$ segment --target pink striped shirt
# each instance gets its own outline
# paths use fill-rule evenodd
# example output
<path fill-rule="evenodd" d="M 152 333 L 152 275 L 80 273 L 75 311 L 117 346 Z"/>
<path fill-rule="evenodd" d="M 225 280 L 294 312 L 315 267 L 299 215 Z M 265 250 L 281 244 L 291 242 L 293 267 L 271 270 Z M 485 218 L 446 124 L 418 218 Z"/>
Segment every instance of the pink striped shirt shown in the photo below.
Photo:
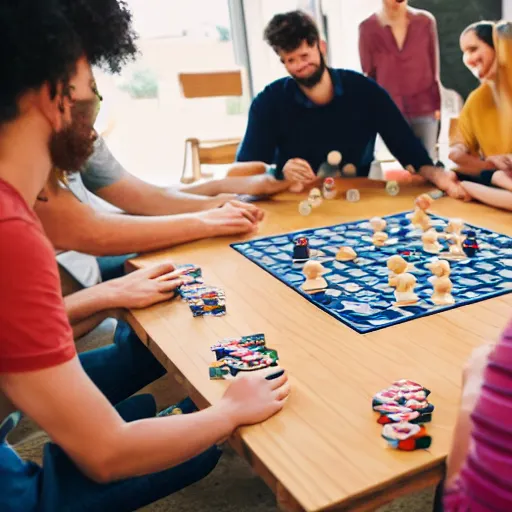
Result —
<path fill-rule="evenodd" d="M 445 492 L 445 512 L 486 512 L 491 511 L 512 512 L 512 322 L 505 332 L 494 353 L 490 356 L 489 363 L 484 375 L 484 381 L 481 394 L 471 417 L 473 424 L 471 447 L 466 462 L 454 487 Z"/>
<path fill-rule="evenodd" d="M 375 13 L 361 23 L 359 29 L 359 50 L 363 72 L 382 86 L 391 96 L 405 117 L 410 118 L 433 114 L 440 109 L 441 104 L 438 71 L 438 43 L 436 23 L 432 15 L 425 11 L 410 9 L 408 13 L 409 25 L 402 50 L 398 46 L 390 26 L 382 24 Z"/>

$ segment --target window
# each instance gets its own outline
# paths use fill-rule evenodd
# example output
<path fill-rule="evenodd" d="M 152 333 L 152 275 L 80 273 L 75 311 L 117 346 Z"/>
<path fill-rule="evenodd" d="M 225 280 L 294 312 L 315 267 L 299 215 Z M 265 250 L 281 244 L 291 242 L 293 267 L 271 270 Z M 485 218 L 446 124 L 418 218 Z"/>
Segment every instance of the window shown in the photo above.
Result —
<path fill-rule="evenodd" d="M 186 71 L 207 71 L 237 68 L 228 0 L 128 0 L 134 19 L 134 25 L 140 37 L 139 42 L 140 55 L 136 62 L 126 67 L 118 77 L 97 73 L 98 87 L 105 99 L 97 124 L 98 131 L 104 134 L 109 146 L 121 163 L 132 173 L 148 181 L 159 184 L 167 184 L 178 181 L 182 170 L 185 139 L 190 136 L 215 139 L 243 135 L 250 98 L 248 88 L 243 98 L 226 98 L 186 99 L 182 97 L 177 74 Z"/>

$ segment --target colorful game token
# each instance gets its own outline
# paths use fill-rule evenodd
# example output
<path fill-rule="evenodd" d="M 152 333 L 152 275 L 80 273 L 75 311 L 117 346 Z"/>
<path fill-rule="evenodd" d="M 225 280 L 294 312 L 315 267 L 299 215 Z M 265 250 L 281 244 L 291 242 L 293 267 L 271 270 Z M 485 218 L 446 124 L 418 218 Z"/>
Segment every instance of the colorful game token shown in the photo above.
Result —
<path fill-rule="evenodd" d="M 397 181 L 388 181 L 386 185 L 386 192 L 391 196 L 395 196 L 399 194 L 400 190 L 399 186 Z"/>
<path fill-rule="evenodd" d="M 346 192 L 346 200 L 350 202 L 358 202 L 360 199 L 360 192 L 356 189 L 351 189 Z"/>
<path fill-rule="evenodd" d="M 474 257 L 479 249 L 479 246 L 476 237 L 475 231 L 469 231 L 462 245 L 465 254 L 469 257 Z"/>
<path fill-rule="evenodd" d="M 210 348 L 216 354 L 216 361 L 210 364 L 209 373 L 211 379 L 221 379 L 228 375 L 236 376 L 239 371 L 252 371 L 278 365 L 278 356 L 277 351 L 266 347 L 265 335 L 261 334 L 250 335 L 235 339 L 230 338 L 221 341 Z"/>
<path fill-rule="evenodd" d="M 309 246 L 309 242 L 307 238 L 303 236 L 294 239 L 294 245 L 292 259 L 295 261 L 305 261 L 309 259 L 311 255 Z"/>
<path fill-rule="evenodd" d="M 311 206 L 312 208 L 316 208 L 320 206 L 322 204 L 323 200 L 321 192 L 318 188 L 314 188 L 310 190 L 308 198 L 308 202 Z"/>
<path fill-rule="evenodd" d="M 299 213 L 304 216 L 306 216 L 310 215 L 312 211 L 312 207 L 308 200 L 305 200 L 299 203 Z"/>
<path fill-rule="evenodd" d="M 432 441 L 431 437 L 427 435 L 426 428 L 422 425 L 405 422 L 399 423 L 391 423 L 383 426 L 382 436 L 389 444 L 393 448 L 406 451 L 412 451 L 418 449 L 426 449 L 430 447 Z"/>
<path fill-rule="evenodd" d="M 335 182 L 333 178 L 329 177 L 324 180 L 323 187 L 323 196 L 326 200 L 330 200 L 335 199 L 337 193 L 336 191 Z"/>

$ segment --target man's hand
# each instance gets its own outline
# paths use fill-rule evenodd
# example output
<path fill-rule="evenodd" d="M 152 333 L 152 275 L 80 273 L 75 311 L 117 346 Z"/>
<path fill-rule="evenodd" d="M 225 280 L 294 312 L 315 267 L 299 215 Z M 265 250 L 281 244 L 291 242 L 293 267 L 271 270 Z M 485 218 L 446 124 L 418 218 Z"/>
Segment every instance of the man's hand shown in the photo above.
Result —
<path fill-rule="evenodd" d="M 489 162 L 494 169 L 510 172 L 512 171 L 512 155 L 508 154 L 503 155 L 499 155 L 491 156 L 486 158 L 486 162 Z"/>
<path fill-rule="evenodd" d="M 267 377 L 282 370 L 276 367 L 271 367 L 266 369 L 247 373 L 240 373 L 229 387 L 218 405 L 223 408 L 224 412 L 232 422 L 233 427 L 256 424 L 265 420 L 281 410 L 290 392 L 287 373 L 269 381 Z"/>
<path fill-rule="evenodd" d="M 148 307 L 157 303 L 173 298 L 178 287 L 190 280 L 189 276 L 182 276 L 179 270 L 175 270 L 175 266 L 168 262 L 133 272 L 123 277 L 112 280 L 104 284 L 109 286 L 113 296 L 113 301 L 115 307 L 128 309 L 143 308 Z"/>
<path fill-rule="evenodd" d="M 199 214 L 204 222 L 209 226 L 211 232 L 211 236 L 221 236 L 250 233 L 256 230 L 259 223 L 264 218 L 264 212 L 253 204 L 245 203 L 234 200 L 228 202 L 222 207 L 206 211 Z"/>
<path fill-rule="evenodd" d="M 293 182 L 309 182 L 315 180 L 316 176 L 308 162 L 302 159 L 298 158 L 295 158 L 288 160 L 283 168 L 283 173 L 285 180 Z"/>
<path fill-rule="evenodd" d="M 456 199 L 467 201 L 472 198 L 462 186 L 455 172 L 437 167 L 429 166 L 425 166 L 420 169 L 420 174 L 449 196 Z"/>

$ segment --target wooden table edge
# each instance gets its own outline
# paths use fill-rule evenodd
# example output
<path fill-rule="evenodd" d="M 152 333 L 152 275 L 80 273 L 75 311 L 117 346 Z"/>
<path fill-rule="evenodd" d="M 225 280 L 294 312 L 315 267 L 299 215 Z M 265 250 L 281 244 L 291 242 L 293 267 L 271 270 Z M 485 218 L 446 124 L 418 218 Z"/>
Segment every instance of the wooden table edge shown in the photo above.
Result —
<path fill-rule="evenodd" d="M 265 465 L 245 442 L 240 431 L 236 431 L 230 438 L 228 442 L 232 447 L 251 467 L 273 492 L 276 498 L 279 509 L 286 512 L 339 512 L 343 511 L 358 512 L 372 511 L 398 498 L 427 488 L 438 484 L 444 476 L 444 460 L 439 460 L 419 468 L 414 472 L 385 482 L 362 493 L 354 495 L 340 503 L 332 505 L 319 509 L 305 509 Z M 184 375 L 147 334 L 132 312 L 128 312 L 126 320 L 134 330 L 140 339 L 175 380 L 201 410 L 211 405 L 200 392 L 190 384 Z"/>

